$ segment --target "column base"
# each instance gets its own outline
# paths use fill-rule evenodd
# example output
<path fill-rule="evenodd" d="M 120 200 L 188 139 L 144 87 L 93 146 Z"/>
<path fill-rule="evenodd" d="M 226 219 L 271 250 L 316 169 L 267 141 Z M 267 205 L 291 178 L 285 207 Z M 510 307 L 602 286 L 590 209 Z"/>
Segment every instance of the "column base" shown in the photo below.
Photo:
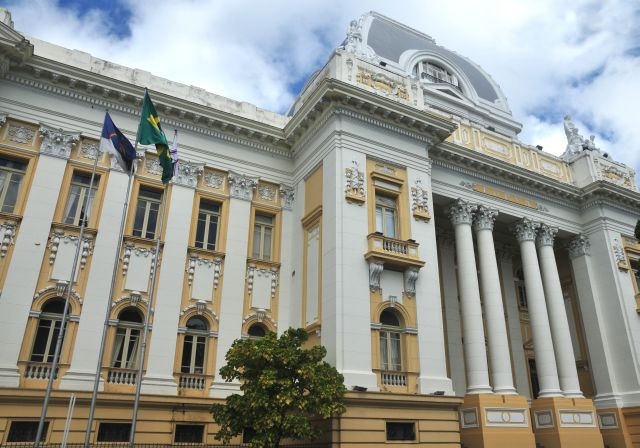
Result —
<path fill-rule="evenodd" d="M 88 372 L 84 371 L 74 371 L 68 370 L 62 378 L 61 377 L 59 389 L 64 390 L 92 391 L 94 386 L 95 376 L 95 371 Z M 100 377 L 98 388 L 99 392 L 104 390 L 104 380 Z"/>
<path fill-rule="evenodd" d="M 460 421 L 462 445 L 467 448 L 485 448 L 502 447 L 535 448 L 535 441 L 529 417 L 529 405 L 526 397 L 516 395 L 486 394 L 473 394 L 464 396 L 464 401 L 460 408 Z"/>
<path fill-rule="evenodd" d="M 226 382 L 220 378 L 216 378 L 212 383 L 209 389 L 209 397 L 214 398 L 225 399 L 231 395 L 241 393 L 240 388 L 240 383 L 234 382 Z"/>
<path fill-rule="evenodd" d="M 603 439 L 597 424 L 595 409 L 592 400 L 583 398 L 547 397 L 533 400 L 531 407 L 534 434 L 537 443 L 547 448 L 603 448 Z"/>
<path fill-rule="evenodd" d="M 611 448 L 627 448 L 632 446 L 632 441 L 627 422 L 622 409 L 615 407 L 617 408 L 597 409 L 597 416 L 600 429 L 605 446 Z"/>
<path fill-rule="evenodd" d="M 166 377 L 164 376 L 145 376 L 142 381 L 141 390 L 141 394 L 162 395 L 178 395 L 178 388 L 173 376 Z"/>
<path fill-rule="evenodd" d="M 20 375 L 19 371 L 17 367 L 0 367 L 0 387 L 15 388 L 19 387 L 20 379 Z"/>
<path fill-rule="evenodd" d="M 419 389 L 421 394 L 434 394 L 434 392 L 443 391 L 444 395 L 451 396 L 455 395 L 453 388 L 452 380 L 447 377 L 435 377 L 419 376 L 418 381 Z"/>
<path fill-rule="evenodd" d="M 361 371 L 344 370 L 340 371 L 344 378 L 344 383 L 348 390 L 352 390 L 354 386 L 366 388 L 369 391 L 378 391 L 379 389 L 377 378 L 376 374 L 371 371 Z"/>

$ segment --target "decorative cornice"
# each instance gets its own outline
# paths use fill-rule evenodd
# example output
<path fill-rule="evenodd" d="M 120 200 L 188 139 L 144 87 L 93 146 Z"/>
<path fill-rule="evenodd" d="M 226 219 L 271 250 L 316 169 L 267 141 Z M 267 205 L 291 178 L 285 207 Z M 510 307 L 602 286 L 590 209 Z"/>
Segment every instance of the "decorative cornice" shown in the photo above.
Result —
<path fill-rule="evenodd" d="M 80 139 L 80 134 L 68 132 L 60 128 L 57 129 L 49 126 L 42 125 L 39 130 L 42 140 L 40 148 L 41 153 L 56 157 L 68 159 L 70 156 L 72 148 Z"/>
<path fill-rule="evenodd" d="M 473 213 L 476 209 L 477 205 L 470 203 L 458 197 L 447 209 L 447 214 L 451 222 L 454 226 L 462 224 L 471 225 L 473 220 Z"/>
<path fill-rule="evenodd" d="M 578 234 L 573 238 L 569 241 L 568 246 L 569 257 L 572 259 L 578 258 L 577 257 L 590 255 L 590 244 L 589 240 L 587 236 L 583 234 Z"/>
<path fill-rule="evenodd" d="M 252 200 L 254 190 L 257 188 L 258 182 L 258 178 L 250 177 L 245 175 L 230 171 L 228 175 L 228 178 L 230 190 L 230 197 L 250 201 Z"/>
<path fill-rule="evenodd" d="M 473 223 L 475 231 L 482 230 L 486 230 L 493 231 L 494 224 L 495 220 L 498 215 L 498 210 L 494 208 L 490 208 L 483 205 L 479 205 L 475 213 Z"/>
<path fill-rule="evenodd" d="M 538 247 L 545 246 L 549 246 L 553 247 L 554 243 L 555 236 L 558 232 L 558 228 L 549 226 L 546 224 L 542 223 L 539 225 L 536 243 Z"/>
<path fill-rule="evenodd" d="M 539 223 L 534 222 L 529 219 L 525 217 L 514 223 L 511 227 L 515 235 L 517 240 L 521 243 L 525 241 L 534 241 L 536 237 L 537 230 L 539 226 Z"/>
<path fill-rule="evenodd" d="M 190 188 L 195 188 L 197 184 L 198 178 L 204 172 L 204 164 L 191 162 L 186 160 L 180 159 L 177 165 L 177 172 L 173 179 L 174 184 Z"/>

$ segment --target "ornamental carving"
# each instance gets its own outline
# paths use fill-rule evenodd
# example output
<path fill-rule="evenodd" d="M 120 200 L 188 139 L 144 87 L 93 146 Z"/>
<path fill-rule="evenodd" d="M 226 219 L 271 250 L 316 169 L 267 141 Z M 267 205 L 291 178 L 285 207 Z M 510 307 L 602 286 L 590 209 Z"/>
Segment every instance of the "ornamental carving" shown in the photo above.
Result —
<path fill-rule="evenodd" d="M 58 127 L 58 129 L 46 126 L 41 126 L 39 131 L 42 138 L 40 149 L 41 153 L 57 157 L 69 158 L 70 156 L 73 145 L 79 141 L 80 137 L 79 133 L 69 133 Z"/>
<path fill-rule="evenodd" d="M 189 314 L 194 311 L 196 315 L 206 315 L 212 319 L 217 322 L 218 321 L 218 317 L 211 307 L 203 300 L 198 300 L 197 302 L 188 306 L 181 310 L 180 316 L 185 316 L 183 315 Z"/>
<path fill-rule="evenodd" d="M 48 286 L 44 288 L 39 290 L 35 293 L 33 297 L 33 302 L 43 296 L 61 296 L 65 295 L 68 291 L 68 282 L 64 281 L 55 283 L 57 285 Z M 73 301 L 77 301 L 77 306 L 82 305 L 83 300 L 79 294 L 72 288 L 70 298 Z M 71 314 L 71 308 L 68 313 Z"/>
<path fill-rule="evenodd" d="M 473 224 L 476 231 L 481 230 L 488 230 L 493 231 L 495 220 L 498 215 L 498 210 L 481 205 L 479 205 L 474 216 Z"/>
<path fill-rule="evenodd" d="M 158 158 L 156 157 L 145 157 L 145 166 L 147 173 L 154 175 L 161 175 L 162 173 L 162 166 L 161 166 Z"/>
<path fill-rule="evenodd" d="M 187 269 L 188 283 L 190 286 L 192 285 L 197 264 L 198 265 L 203 266 L 204 265 L 210 268 L 213 268 L 213 285 L 214 291 L 218 287 L 221 269 L 222 259 L 218 257 L 214 259 L 209 259 L 196 256 L 190 256 L 188 265 Z"/>
<path fill-rule="evenodd" d="M 369 286 L 371 292 L 375 292 L 380 289 L 380 283 L 381 275 L 383 271 L 384 267 L 384 263 L 382 261 L 371 259 L 369 262 Z"/>
<path fill-rule="evenodd" d="M 50 237 L 49 244 L 50 255 L 49 256 L 49 264 L 53 265 L 56 259 L 60 244 L 71 244 L 77 247 L 79 237 L 74 235 L 69 235 L 65 234 L 63 229 L 54 229 Z M 92 252 L 92 239 L 89 235 L 83 238 L 80 256 L 80 268 L 82 271 L 85 267 L 88 259 Z"/>
<path fill-rule="evenodd" d="M 3 113 L 0 113 L 0 127 L 4 125 L 6 122 L 7 118 L 7 114 Z"/>
<path fill-rule="evenodd" d="M 630 189 L 635 190 L 635 181 L 634 171 L 630 168 L 612 161 L 598 157 L 594 157 L 594 163 L 597 179 L 606 181 Z"/>
<path fill-rule="evenodd" d="M 404 288 L 405 294 L 409 297 L 415 297 L 416 291 L 416 282 L 419 276 L 419 268 L 414 267 L 410 267 L 405 270 L 403 274 Z"/>
<path fill-rule="evenodd" d="M 272 201 L 274 200 L 276 195 L 276 188 L 270 185 L 260 185 L 258 188 L 258 197 L 263 200 L 268 201 Z"/>
<path fill-rule="evenodd" d="M 116 307 L 122 303 L 128 303 L 133 306 L 136 307 L 140 305 L 146 308 L 148 304 L 148 300 L 141 295 L 138 291 L 131 291 L 130 295 L 121 297 L 113 302 L 111 305 L 112 309 Z"/>
<path fill-rule="evenodd" d="M 222 190 L 224 185 L 224 175 L 220 173 L 214 173 L 207 173 L 204 177 L 204 181 L 205 185 L 215 189 L 219 189 Z"/>
<path fill-rule="evenodd" d="M 623 248 L 619 241 L 616 237 L 613 242 L 612 250 L 619 269 L 623 271 L 628 271 L 629 267 L 625 253 Z"/>
<path fill-rule="evenodd" d="M 536 242 L 538 247 L 545 246 L 549 246 L 553 247 L 554 243 L 554 238 L 558 231 L 558 228 L 549 226 L 547 224 L 541 223 L 538 229 L 538 233 Z"/>
<path fill-rule="evenodd" d="M 177 172 L 173 179 L 174 184 L 190 188 L 195 188 L 197 184 L 198 178 L 203 172 L 204 168 L 204 165 L 191 162 L 184 160 L 180 160 L 177 164 Z"/>
<path fill-rule="evenodd" d="M 471 225 L 473 220 L 473 213 L 477 208 L 476 204 L 472 204 L 460 198 L 458 198 L 448 207 L 447 213 L 451 222 L 454 226 L 462 224 Z"/>
<path fill-rule="evenodd" d="M 104 153 L 100 151 L 98 144 L 85 140 L 83 140 L 81 144 L 80 153 L 85 159 L 95 160 L 97 156 L 99 159 L 102 155 Z"/>
<path fill-rule="evenodd" d="M 409 100 L 409 96 L 407 88 L 401 81 L 397 81 L 386 75 L 387 74 L 370 72 L 360 68 L 356 75 L 356 81 L 360 84 L 373 88 L 376 92 L 386 96 L 390 96 L 405 100 Z"/>
<path fill-rule="evenodd" d="M 573 259 L 581 256 L 590 255 L 590 243 L 587 236 L 579 234 L 569 241 L 568 248 L 569 255 L 571 259 Z"/>
<path fill-rule="evenodd" d="M 414 185 L 411 189 L 411 205 L 413 216 L 417 220 L 429 221 L 431 216 L 429 210 L 429 192 L 424 188 L 420 179 L 414 181 Z"/>
<path fill-rule="evenodd" d="M 259 308 L 255 310 L 246 316 L 243 320 L 243 325 L 254 319 L 258 322 L 268 321 L 275 328 L 277 328 L 277 322 L 272 319 L 267 310 Z"/>
<path fill-rule="evenodd" d="M 282 209 L 292 210 L 293 204 L 295 197 L 295 191 L 293 187 L 281 183 L 279 191 Z"/>
<path fill-rule="evenodd" d="M 15 125 L 11 124 L 8 129 L 7 134 L 9 140 L 16 143 L 21 144 L 32 144 L 35 134 L 35 129 L 19 125 Z"/>
<path fill-rule="evenodd" d="M 347 201 L 357 203 L 360 205 L 365 202 L 365 194 L 364 173 L 360 169 L 358 162 L 356 160 L 352 160 L 352 166 L 345 169 L 345 193 Z"/>
<path fill-rule="evenodd" d="M 274 267 L 269 269 L 263 268 L 259 268 L 255 265 L 251 264 L 247 266 L 247 276 L 248 294 L 252 296 L 253 290 L 255 277 L 259 275 L 262 276 L 270 277 L 270 298 L 273 300 L 275 297 L 276 290 L 278 285 L 278 268 Z"/>
<path fill-rule="evenodd" d="M 139 257 L 145 257 L 143 258 L 151 257 L 151 261 L 150 276 L 152 276 L 154 269 L 155 249 L 136 247 L 133 243 L 127 242 L 125 246 L 124 252 L 122 258 L 122 275 L 125 277 L 128 271 L 132 255 Z M 160 261 L 158 260 L 158 266 Z"/>
<path fill-rule="evenodd" d="M 529 241 L 534 241 L 536 237 L 537 230 L 539 226 L 539 223 L 534 222 L 527 218 L 523 218 L 512 225 L 512 229 L 518 241 L 518 242 Z"/>
<path fill-rule="evenodd" d="M 257 187 L 258 183 L 258 178 L 251 177 L 230 171 L 228 177 L 231 197 L 243 200 L 252 201 L 253 193 Z"/>
<path fill-rule="evenodd" d="M 17 226 L 17 222 L 9 220 L 1 224 L 0 225 L 0 233 L 2 233 L 2 240 L 0 243 L 0 257 L 4 258 L 6 255 L 10 246 L 14 243 L 14 239 Z"/>

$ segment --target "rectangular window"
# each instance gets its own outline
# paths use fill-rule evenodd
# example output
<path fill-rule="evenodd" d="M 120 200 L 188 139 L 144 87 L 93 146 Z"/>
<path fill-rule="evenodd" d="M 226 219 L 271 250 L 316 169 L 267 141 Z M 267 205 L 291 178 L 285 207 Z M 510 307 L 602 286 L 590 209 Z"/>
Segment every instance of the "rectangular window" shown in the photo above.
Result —
<path fill-rule="evenodd" d="M 416 441 L 415 423 L 413 422 L 386 422 L 386 441 Z"/>
<path fill-rule="evenodd" d="M 274 224 L 274 218 L 275 217 L 256 213 L 254 223 L 254 228 L 252 254 L 253 258 L 255 258 L 270 261 L 272 258 Z"/>
<path fill-rule="evenodd" d="M 55 319 L 49 319 L 40 317 L 30 360 L 34 362 L 44 362 L 51 363 L 53 360 L 55 348 L 62 321 Z"/>
<path fill-rule="evenodd" d="M 380 195 L 376 195 L 376 207 L 375 214 L 376 232 L 379 232 L 388 237 L 396 238 L 397 232 L 397 212 L 396 199 L 386 196 Z"/>
<path fill-rule="evenodd" d="M 202 336 L 187 334 L 185 337 L 183 349 L 181 371 L 182 373 L 203 374 L 204 372 L 204 364 L 206 349 L 206 336 Z"/>
<path fill-rule="evenodd" d="M 39 421 L 12 421 L 7 438 L 6 442 L 35 442 Z M 43 433 L 42 440 L 46 438 L 49 422 L 44 422 Z"/>
<path fill-rule="evenodd" d="M 162 199 L 162 192 L 152 188 L 145 187 L 141 187 L 138 196 L 133 229 L 133 235 L 144 238 L 153 239 L 155 238 L 158 225 L 158 214 Z"/>
<path fill-rule="evenodd" d="M 382 330 L 380 333 L 381 366 L 381 370 L 392 371 L 401 371 L 401 356 L 400 333 L 396 332 Z"/>
<path fill-rule="evenodd" d="M 92 187 L 90 188 L 91 175 L 83 172 L 74 172 L 69 193 L 64 211 L 64 223 L 79 226 L 83 224 L 87 225 L 89 220 L 99 180 L 99 176 L 95 175 Z"/>
<path fill-rule="evenodd" d="M 136 368 L 138 355 L 140 330 L 136 328 L 118 327 L 116 333 L 114 344 L 114 349 L 112 359 L 112 367 L 116 368 L 131 369 Z"/>
<path fill-rule="evenodd" d="M 102 422 L 99 426 L 97 438 L 97 442 L 128 442 L 129 440 L 131 425 L 130 423 L 106 423 Z"/>
<path fill-rule="evenodd" d="M 635 290 L 636 294 L 640 294 L 640 258 L 636 259 L 630 258 L 631 272 L 635 285 Z"/>
<path fill-rule="evenodd" d="M 175 429 L 174 438 L 174 443 L 202 443 L 203 439 L 204 429 L 204 425 L 190 424 L 177 424 Z"/>
<path fill-rule="evenodd" d="M 6 213 L 13 213 L 15 208 L 16 203 L 21 184 L 24 177 L 27 166 L 27 162 L 1 157 L 0 158 L 0 211 Z"/>
<path fill-rule="evenodd" d="M 216 250 L 219 227 L 220 213 L 220 207 L 218 204 L 201 199 L 198 217 L 195 242 L 195 246 L 207 250 Z"/>

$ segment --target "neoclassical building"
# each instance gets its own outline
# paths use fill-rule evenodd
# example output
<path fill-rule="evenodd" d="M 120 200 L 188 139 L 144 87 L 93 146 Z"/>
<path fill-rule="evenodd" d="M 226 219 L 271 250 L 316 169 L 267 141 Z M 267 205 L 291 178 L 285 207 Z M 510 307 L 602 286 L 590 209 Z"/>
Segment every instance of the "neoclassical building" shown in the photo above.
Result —
<path fill-rule="evenodd" d="M 310 79 L 285 116 L 32 38 L 15 31 L 9 12 L 0 9 L 0 445 L 33 440 L 48 377 L 55 376 L 44 439 L 48 444 L 61 442 L 70 394 L 77 396 L 68 442 L 83 441 L 103 327 L 107 336 L 91 442 L 119 442 L 128 436 L 144 320 L 151 311 L 136 442 L 144 443 L 216 442 L 209 406 L 238 390 L 238 384 L 226 383 L 217 374 L 233 341 L 302 326 L 310 333 L 309 343 L 326 346 L 327 360 L 345 376 L 347 413 L 332 422 L 324 438 L 335 446 L 391 446 L 409 443 L 443 447 L 640 447 L 640 243 L 632 235 L 640 210 L 640 198 L 633 169 L 604 154 L 566 118 L 567 148 L 561 158 L 517 139 L 522 125 L 516 121 L 498 84 L 476 63 L 436 44 L 433 38 L 373 12 L 351 22 L 346 39 Z M 97 147 L 105 109 L 128 137 L 134 141 L 144 87 L 149 88 L 168 136 L 179 130 L 179 172 L 164 192 L 155 149 L 140 147 L 121 246 L 118 231 L 129 178 Z M 58 370 L 50 367 L 66 294 L 70 290 L 70 313 Z M 163 193 L 166 204 L 156 276 L 152 271 Z M 75 279 L 69 285 L 75 251 L 81 245 Z M 88 185 L 94 159 L 99 158 L 95 186 Z M 84 219 L 88 227 L 81 242 L 78 231 Z M 113 296 L 109 296 L 115 262 L 117 266 Z M 152 277 L 156 293 L 149 304 Z"/>

